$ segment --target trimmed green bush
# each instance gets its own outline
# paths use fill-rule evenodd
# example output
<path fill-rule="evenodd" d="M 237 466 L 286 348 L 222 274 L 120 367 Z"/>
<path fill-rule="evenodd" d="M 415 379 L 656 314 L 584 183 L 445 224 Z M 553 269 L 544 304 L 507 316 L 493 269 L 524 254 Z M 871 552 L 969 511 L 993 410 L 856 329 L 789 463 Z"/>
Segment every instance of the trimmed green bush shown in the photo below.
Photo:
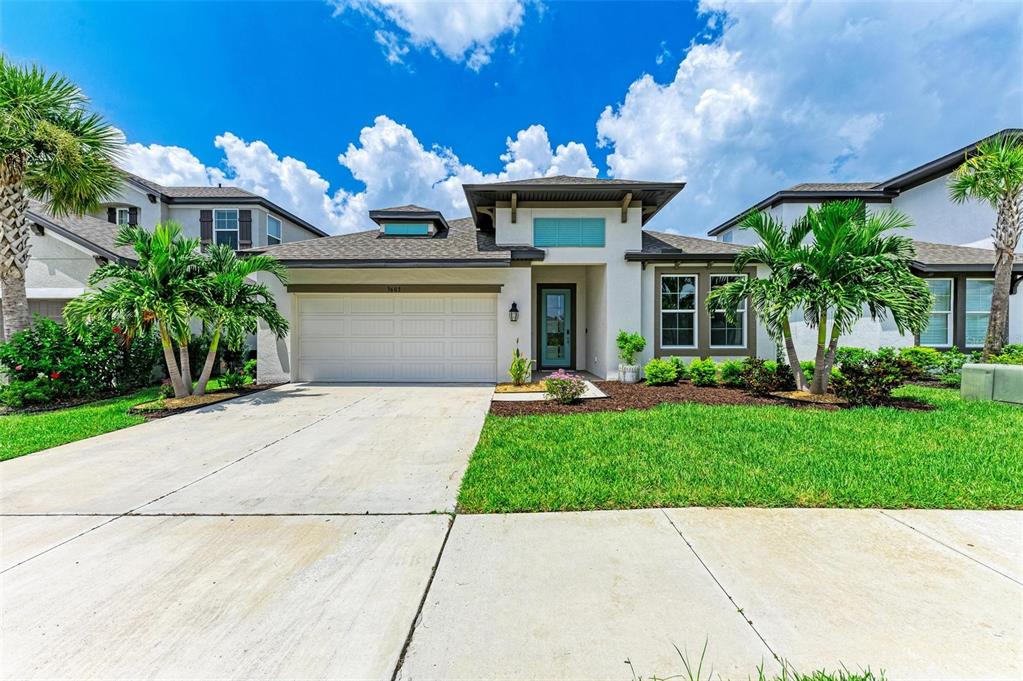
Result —
<path fill-rule="evenodd" d="M 795 381 L 788 364 L 752 357 L 744 360 L 740 378 L 742 387 L 756 395 L 764 395 L 774 392 L 795 390 Z"/>
<path fill-rule="evenodd" d="M 839 375 L 833 378 L 832 386 L 836 394 L 853 404 L 879 406 L 891 401 L 891 391 L 905 383 L 907 376 L 912 376 L 917 369 L 911 361 L 897 355 L 893 352 L 885 352 L 883 348 L 875 355 L 858 362 L 847 362 L 841 365 Z"/>
<path fill-rule="evenodd" d="M 923 378 L 931 375 L 937 371 L 941 358 L 941 353 L 934 348 L 918 346 L 900 348 L 899 357 L 908 361 L 912 366 L 908 368 L 912 378 Z"/>
<path fill-rule="evenodd" d="M 743 383 L 742 378 L 742 374 L 744 367 L 743 361 L 737 360 L 726 360 L 719 366 L 720 381 L 722 385 L 734 387 L 741 387 Z"/>
<path fill-rule="evenodd" d="M 626 365 L 633 365 L 635 359 L 635 355 L 643 351 L 646 346 L 646 340 L 640 333 L 631 333 L 624 330 L 620 330 L 616 338 L 616 342 L 619 352 L 619 359 Z"/>
<path fill-rule="evenodd" d="M 717 385 L 717 366 L 713 359 L 707 358 L 705 359 L 694 359 L 690 364 L 688 368 L 691 382 L 696 386 L 705 387 L 713 386 Z"/>
<path fill-rule="evenodd" d="M 673 365 L 676 370 L 676 380 L 684 380 L 689 378 L 688 369 L 686 365 L 685 360 L 682 356 L 674 355 L 668 357 L 667 360 Z"/>
<path fill-rule="evenodd" d="M 673 363 L 667 360 L 654 358 L 645 365 L 644 369 L 647 385 L 665 385 L 675 383 L 678 377 L 678 372 Z"/>
<path fill-rule="evenodd" d="M 43 375 L 28 381 L 15 380 L 5 385 L 0 385 L 0 404 L 11 408 L 18 409 L 28 406 L 48 403 L 57 397 L 57 389 L 58 379 L 53 379 L 48 376 Z"/>

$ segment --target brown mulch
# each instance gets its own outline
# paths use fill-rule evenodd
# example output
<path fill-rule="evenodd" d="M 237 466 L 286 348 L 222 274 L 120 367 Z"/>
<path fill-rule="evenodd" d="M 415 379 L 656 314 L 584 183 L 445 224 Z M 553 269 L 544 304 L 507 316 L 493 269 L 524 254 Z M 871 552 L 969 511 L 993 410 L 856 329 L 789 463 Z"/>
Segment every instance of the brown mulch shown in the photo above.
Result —
<path fill-rule="evenodd" d="M 189 396 L 182 398 L 165 398 L 137 405 L 129 410 L 150 420 L 162 418 L 172 415 L 185 412 L 226 401 L 281 385 L 279 382 L 274 384 L 251 384 L 232 389 L 222 389 L 207 393 L 202 396 Z"/>
<path fill-rule="evenodd" d="M 549 401 L 493 401 L 489 413 L 500 416 L 610 412 L 621 412 L 632 409 L 644 410 L 668 403 L 694 403 L 712 405 L 783 406 L 795 409 L 811 409 L 833 411 L 850 407 L 833 403 L 795 401 L 768 396 L 755 396 L 739 388 L 719 387 L 697 387 L 686 381 L 674 385 L 650 386 L 644 383 L 628 384 L 615 381 L 593 381 L 594 385 L 606 394 L 607 398 L 586 399 L 567 405 Z M 894 398 L 884 406 L 911 411 L 931 411 L 936 408 L 931 404 L 907 398 Z"/>
<path fill-rule="evenodd" d="M 605 412 L 620 412 L 632 409 L 649 409 L 664 403 L 696 403 L 714 405 L 786 405 L 783 401 L 768 397 L 757 397 L 739 389 L 718 387 L 698 387 L 686 382 L 663 386 L 649 386 L 644 383 L 628 384 L 615 381 L 593 381 L 594 385 L 606 394 L 607 398 L 586 399 L 573 404 L 565 405 L 550 401 L 492 401 L 490 412 L 495 415 L 508 416 L 538 414 L 563 414 Z"/>

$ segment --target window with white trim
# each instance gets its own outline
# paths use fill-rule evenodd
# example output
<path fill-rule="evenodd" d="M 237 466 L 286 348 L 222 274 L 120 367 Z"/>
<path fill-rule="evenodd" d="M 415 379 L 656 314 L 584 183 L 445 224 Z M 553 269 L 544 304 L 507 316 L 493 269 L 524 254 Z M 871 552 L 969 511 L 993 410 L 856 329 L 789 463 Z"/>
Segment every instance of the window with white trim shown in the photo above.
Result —
<path fill-rule="evenodd" d="M 983 347 L 987 334 L 994 283 L 993 279 L 966 279 L 965 308 L 965 336 L 964 343 L 966 347 Z"/>
<path fill-rule="evenodd" d="M 920 335 L 920 345 L 928 347 L 948 347 L 952 345 L 953 323 L 953 279 L 927 279 L 927 284 L 933 297 L 933 303 L 927 327 Z"/>
<path fill-rule="evenodd" d="M 238 249 L 239 237 L 239 218 L 237 209 L 214 209 L 214 243 L 222 245 L 226 245 L 234 249 Z"/>
<path fill-rule="evenodd" d="M 116 224 L 121 225 L 130 225 L 130 208 L 116 208 Z"/>
<path fill-rule="evenodd" d="M 278 219 L 269 215 L 267 217 L 267 241 L 268 245 L 280 244 L 282 241 L 282 222 Z"/>
<path fill-rule="evenodd" d="M 724 308 L 714 309 L 710 314 L 710 346 L 714 348 L 742 348 L 746 346 L 746 303 L 745 298 L 741 305 L 736 308 L 734 323 L 729 321 Z M 745 274 L 710 275 L 710 287 L 711 291 L 734 281 L 746 278 Z"/>
<path fill-rule="evenodd" d="M 682 275 L 666 274 L 661 276 L 661 314 L 660 344 L 662 348 L 690 348 L 697 346 L 697 275 Z"/>

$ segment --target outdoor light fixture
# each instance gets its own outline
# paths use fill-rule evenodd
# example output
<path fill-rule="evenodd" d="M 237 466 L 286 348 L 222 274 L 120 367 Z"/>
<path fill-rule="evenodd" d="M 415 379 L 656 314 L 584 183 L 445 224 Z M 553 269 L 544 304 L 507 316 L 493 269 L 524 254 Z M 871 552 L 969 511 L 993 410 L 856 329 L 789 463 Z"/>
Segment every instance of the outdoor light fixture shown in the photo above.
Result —
<path fill-rule="evenodd" d="M 519 311 L 517 307 L 517 303 L 513 302 L 509 310 L 509 318 L 511 322 L 518 322 Z"/>

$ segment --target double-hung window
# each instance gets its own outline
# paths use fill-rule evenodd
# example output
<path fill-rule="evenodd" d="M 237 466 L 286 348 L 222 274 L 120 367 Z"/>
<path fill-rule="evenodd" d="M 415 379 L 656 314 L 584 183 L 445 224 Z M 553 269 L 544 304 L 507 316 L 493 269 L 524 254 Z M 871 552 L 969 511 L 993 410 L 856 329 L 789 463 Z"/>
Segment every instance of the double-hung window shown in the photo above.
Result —
<path fill-rule="evenodd" d="M 720 348 L 741 348 L 746 346 L 746 309 L 747 305 L 744 299 L 741 305 L 736 308 L 734 322 L 729 321 L 726 314 L 726 310 L 722 308 L 711 311 L 710 316 L 710 346 Z M 734 281 L 746 278 L 744 274 L 710 275 L 710 291 Z"/>
<path fill-rule="evenodd" d="M 268 215 L 267 218 L 267 241 L 268 245 L 280 244 L 282 240 L 282 224 L 280 220 L 272 216 Z"/>
<path fill-rule="evenodd" d="M 130 208 L 116 208 L 116 224 L 121 225 L 130 225 Z"/>
<path fill-rule="evenodd" d="M 928 279 L 927 283 L 933 298 L 933 304 L 926 329 L 920 334 L 920 345 L 931 347 L 948 347 L 952 345 L 953 322 L 953 279 Z"/>
<path fill-rule="evenodd" d="M 660 343 L 662 348 L 688 348 L 697 346 L 697 275 L 682 275 L 666 274 L 661 276 L 660 290 L 661 302 L 661 315 Z"/>
<path fill-rule="evenodd" d="M 226 245 L 233 249 L 238 249 L 239 237 L 239 218 L 237 209 L 216 209 L 214 212 L 214 243 L 222 245 Z"/>
<path fill-rule="evenodd" d="M 986 339 L 994 284 L 993 279 L 966 279 L 965 310 L 965 346 L 970 347 L 983 347 Z"/>

